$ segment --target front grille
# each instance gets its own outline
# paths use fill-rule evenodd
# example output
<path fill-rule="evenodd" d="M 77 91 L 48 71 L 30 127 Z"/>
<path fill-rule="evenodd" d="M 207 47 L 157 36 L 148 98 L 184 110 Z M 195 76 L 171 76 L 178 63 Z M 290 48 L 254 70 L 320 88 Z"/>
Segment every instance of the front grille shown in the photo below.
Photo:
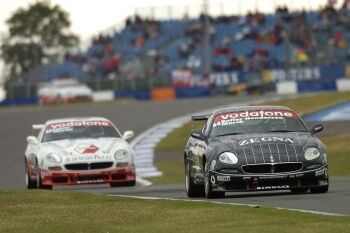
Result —
<path fill-rule="evenodd" d="M 66 164 L 65 167 L 68 170 L 87 170 L 104 169 L 109 168 L 113 166 L 113 162 L 99 162 L 97 163 L 82 163 L 70 164 Z"/>
<path fill-rule="evenodd" d="M 242 170 L 246 173 L 280 173 L 297 171 L 301 169 L 302 167 L 302 163 L 280 163 L 276 164 L 260 164 L 248 165 L 244 165 L 242 166 Z"/>
<path fill-rule="evenodd" d="M 90 165 L 90 169 L 103 169 L 112 167 L 113 163 L 114 162 L 102 162 L 98 163 L 91 163 Z"/>

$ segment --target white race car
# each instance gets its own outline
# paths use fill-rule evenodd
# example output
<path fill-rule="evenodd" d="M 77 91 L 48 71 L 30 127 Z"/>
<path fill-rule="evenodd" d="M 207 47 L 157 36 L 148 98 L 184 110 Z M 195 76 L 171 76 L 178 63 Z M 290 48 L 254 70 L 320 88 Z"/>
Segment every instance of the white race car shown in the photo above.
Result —
<path fill-rule="evenodd" d="M 40 102 L 42 104 L 68 103 L 75 102 L 88 101 L 92 101 L 93 96 L 93 92 L 91 88 L 84 84 L 79 83 L 76 79 L 59 79 L 58 80 L 54 80 L 41 86 L 38 90 L 37 94 Z"/>
<path fill-rule="evenodd" d="M 40 130 L 38 136 L 28 136 L 27 139 L 28 144 L 25 152 L 26 184 L 28 189 L 36 188 L 47 189 L 52 189 L 52 186 L 57 185 L 91 184 L 104 183 L 109 183 L 113 187 L 122 185 L 129 186 L 134 186 L 136 177 L 133 150 L 126 141 L 135 135 L 132 131 L 126 131 L 122 135 L 110 120 L 104 118 L 92 117 L 90 118 L 69 118 L 50 120 L 42 125 L 33 125 L 33 130 Z"/>

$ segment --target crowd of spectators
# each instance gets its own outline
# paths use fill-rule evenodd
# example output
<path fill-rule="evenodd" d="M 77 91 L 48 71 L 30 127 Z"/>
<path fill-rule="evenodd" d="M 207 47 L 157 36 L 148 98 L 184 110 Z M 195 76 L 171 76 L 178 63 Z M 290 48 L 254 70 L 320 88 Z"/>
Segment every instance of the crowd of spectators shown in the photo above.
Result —
<path fill-rule="evenodd" d="M 190 20 L 186 15 L 183 20 L 185 26 L 182 43 L 178 47 L 178 59 L 185 61 L 178 67 L 171 66 L 172 58 L 167 56 L 166 45 L 161 49 L 152 49 L 150 66 L 142 74 L 153 75 L 170 73 L 170 69 L 182 68 L 201 70 L 204 64 L 201 56 L 198 52 L 204 50 L 204 38 L 205 34 L 204 27 L 207 17 L 209 24 L 209 42 L 211 46 L 212 71 L 234 71 L 238 70 L 253 71 L 258 71 L 268 68 L 283 67 L 287 65 L 303 66 L 337 59 L 335 55 L 339 50 L 343 51 L 344 58 L 350 58 L 348 47 L 350 24 L 350 0 L 345 0 L 340 9 L 334 8 L 334 1 L 330 0 L 327 5 L 314 14 L 315 18 L 309 17 L 311 13 L 304 11 L 291 11 L 285 6 L 278 7 L 275 11 L 273 24 L 267 20 L 269 16 L 258 11 L 250 12 L 244 16 L 226 16 L 212 17 L 201 14 L 197 20 Z M 93 40 L 92 45 L 93 49 L 90 54 L 70 53 L 66 54 L 66 60 L 81 65 L 82 69 L 91 77 L 105 78 L 110 74 L 120 74 L 120 66 L 126 62 L 125 57 L 128 50 L 115 49 L 113 38 L 119 36 L 117 33 L 112 35 L 100 35 Z M 133 36 L 128 39 L 131 50 L 136 51 L 144 47 L 147 40 L 156 38 L 161 35 L 161 23 L 155 20 L 144 19 L 137 15 L 127 19 L 124 26 L 133 32 Z M 231 24 L 238 25 L 239 31 L 231 36 L 225 36 L 219 44 L 216 39 L 216 28 L 217 24 Z M 255 43 L 250 52 L 243 55 L 233 45 L 241 41 L 251 41 Z M 128 65 L 132 71 L 127 71 L 126 77 L 132 77 L 136 76 L 132 65 Z M 283 52 L 284 56 L 277 55 L 270 48 L 280 48 L 277 53 Z M 139 56 L 134 63 L 143 63 Z"/>

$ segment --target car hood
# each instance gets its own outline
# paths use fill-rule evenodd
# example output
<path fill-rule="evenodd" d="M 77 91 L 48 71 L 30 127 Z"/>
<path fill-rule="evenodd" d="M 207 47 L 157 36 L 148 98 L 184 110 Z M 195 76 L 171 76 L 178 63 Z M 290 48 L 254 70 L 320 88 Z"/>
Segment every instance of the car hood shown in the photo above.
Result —
<path fill-rule="evenodd" d="M 79 158 L 79 161 L 88 160 L 94 160 L 94 158 L 97 160 L 112 160 L 115 152 L 119 149 L 124 149 L 129 150 L 129 146 L 123 139 L 119 138 L 100 138 L 96 139 L 85 139 L 67 140 L 63 140 L 41 143 L 41 150 L 44 156 L 48 153 L 54 152 L 60 154 L 65 162 L 71 162 L 73 157 Z"/>
<path fill-rule="evenodd" d="M 227 149 L 237 155 L 240 161 L 249 164 L 275 162 L 299 162 L 304 160 L 304 149 L 305 147 L 319 144 L 319 140 L 311 135 L 310 133 L 267 133 L 265 134 L 252 134 L 236 135 L 224 136 L 210 139 L 209 144 L 211 148 L 222 148 L 223 145 L 227 146 Z"/>

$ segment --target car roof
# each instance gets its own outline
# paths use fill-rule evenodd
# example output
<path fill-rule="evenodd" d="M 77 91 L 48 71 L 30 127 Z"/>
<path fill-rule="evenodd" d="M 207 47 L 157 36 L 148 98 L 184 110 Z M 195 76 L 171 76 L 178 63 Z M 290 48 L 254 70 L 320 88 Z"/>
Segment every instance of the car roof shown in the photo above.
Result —
<path fill-rule="evenodd" d="M 262 110 L 277 110 L 290 111 L 294 112 L 293 110 L 285 106 L 236 106 L 238 107 L 233 107 L 216 110 L 211 114 L 216 115 L 224 113 L 239 111 L 243 111 Z"/>
<path fill-rule="evenodd" d="M 76 121 L 109 121 L 109 122 L 111 121 L 106 118 L 102 117 L 76 117 L 72 118 L 63 118 L 53 119 L 46 121 L 46 125 L 50 124 L 54 124 L 58 123 Z"/>

